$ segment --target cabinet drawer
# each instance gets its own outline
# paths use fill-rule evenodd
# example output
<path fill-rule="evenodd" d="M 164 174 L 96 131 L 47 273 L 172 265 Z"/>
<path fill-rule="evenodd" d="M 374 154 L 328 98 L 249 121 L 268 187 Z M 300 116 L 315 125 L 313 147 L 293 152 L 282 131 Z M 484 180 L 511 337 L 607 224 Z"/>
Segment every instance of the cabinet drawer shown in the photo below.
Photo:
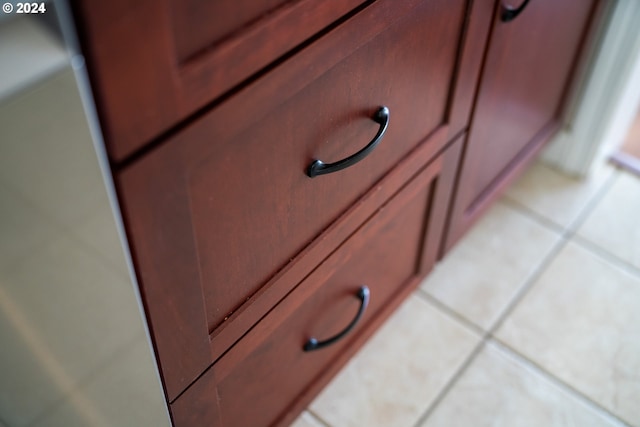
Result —
<path fill-rule="evenodd" d="M 113 160 L 122 160 L 178 122 L 248 78 L 361 5 L 365 0 L 264 0 L 260 1 L 240 0 L 203 1 L 199 0 L 142 0 L 134 2 L 119 0 L 104 2 L 97 0 L 75 0 L 77 11 L 81 18 L 81 34 L 86 48 L 109 152 Z"/>
<path fill-rule="evenodd" d="M 195 425 L 215 425 L 217 418 L 225 426 L 270 426 L 277 422 L 287 411 L 289 407 L 309 386 L 334 365 L 337 358 L 355 350 L 354 341 L 361 337 L 366 328 L 390 302 L 403 294 L 402 288 L 409 287 L 418 274 L 424 236 L 424 224 L 432 212 L 431 202 L 434 198 L 436 177 L 441 164 L 438 160 L 405 187 L 320 265 L 171 406 L 176 427 Z M 356 297 L 363 284 L 370 290 L 369 303 L 355 327 L 341 339 L 325 347 L 309 351 L 303 349 L 312 336 L 322 341 L 340 334 L 351 322 L 364 303 Z"/>
<path fill-rule="evenodd" d="M 389 172 L 391 168 L 418 146 L 426 147 L 426 159 L 439 151 L 446 141 L 449 98 L 467 1 L 435 0 L 397 3 L 383 0 L 372 5 L 348 22 L 177 134 L 119 174 L 117 180 L 139 275 L 164 372 L 198 365 L 200 371 L 208 366 L 210 354 L 196 356 L 195 347 L 205 348 L 229 322 L 224 322 L 259 292 L 268 281 Z M 382 126 L 371 119 L 381 104 L 390 108 L 390 120 L 387 132 L 375 150 L 357 164 L 336 173 L 310 178 L 305 172 L 315 158 L 332 163 L 364 148 Z M 167 382 L 171 397 L 200 372 L 194 367 L 190 377 L 182 374 Z M 197 362 L 185 362 L 184 358 L 198 358 Z"/>

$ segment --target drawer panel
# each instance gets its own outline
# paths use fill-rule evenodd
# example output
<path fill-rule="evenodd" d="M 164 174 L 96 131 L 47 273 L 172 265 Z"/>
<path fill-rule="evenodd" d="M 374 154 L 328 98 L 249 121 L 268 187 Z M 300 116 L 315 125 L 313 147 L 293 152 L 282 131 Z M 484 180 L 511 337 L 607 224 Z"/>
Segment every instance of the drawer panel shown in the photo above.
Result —
<path fill-rule="evenodd" d="M 419 1 L 409 12 L 398 17 L 390 1 L 378 2 L 197 121 L 116 176 L 141 284 L 149 305 L 150 324 L 158 323 L 156 339 L 161 361 L 164 353 L 184 364 L 182 348 L 196 345 L 203 349 L 225 325 L 225 321 L 244 306 L 273 277 L 414 149 L 426 145 L 426 159 L 442 150 L 447 132 L 447 110 L 467 1 L 461 0 Z M 305 173 L 315 158 L 331 163 L 357 152 L 370 142 L 381 126 L 371 119 L 382 104 L 390 109 L 389 127 L 380 144 L 362 161 L 336 173 L 310 178 Z M 194 350 L 194 358 L 203 370 L 210 361 Z M 190 378 L 180 376 L 178 382 L 185 384 Z"/>
<path fill-rule="evenodd" d="M 204 413 L 213 419 L 220 417 L 222 426 L 269 426 L 277 422 L 297 398 L 347 349 L 353 350 L 353 341 L 358 338 L 377 315 L 418 274 L 423 241 L 424 222 L 430 217 L 430 202 L 434 200 L 436 175 L 440 168 L 440 162 L 436 162 L 415 179 L 382 208 L 301 283 L 195 384 L 186 391 L 171 407 L 177 427 L 189 425 L 210 425 L 210 419 L 194 419 Z M 309 352 L 302 349 L 311 336 L 321 340 L 338 335 L 353 319 L 363 303 L 355 296 L 363 284 L 370 289 L 370 301 L 358 323 L 344 338 L 326 347 Z"/>
<path fill-rule="evenodd" d="M 263 0 L 259 2 L 251 0 L 221 0 L 209 2 L 198 0 L 171 0 L 173 31 L 177 59 L 182 62 L 186 61 L 209 49 L 218 47 L 231 39 L 237 40 L 236 44 L 245 44 L 251 42 L 249 34 L 253 32 L 262 33 L 273 37 L 264 37 L 260 44 L 252 46 L 255 50 L 260 51 L 263 45 L 274 44 L 285 44 L 284 40 L 273 40 L 274 36 L 280 35 L 281 39 L 289 38 L 289 47 L 302 42 L 304 38 L 302 26 L 312 21 L 316 23 L 316 31 L 328 25 L 333 21 L 365 0 L 329 0 L 324 7 L 315 6 L 304 0 Z M 275 22 L 284 25 L 288 23 L 284 17 L 286 15 L 302 15 L 304 10 L 304 19 L 297 20 L 294 25 L 284 28 L 276 26 L 268 31 L 265 27 L 274 26 Z M 265 57 L 264 61 L 276 58 Z"/>
<path fill-rule="evenodd" d="M 119 0 L 104 2 L 97 0 L 75 0 L 74 5 L 80 18 L 80 31 L 92 72 L 92 78 L 110 155 L 116 161 L 122 160 L 177 123 L 261 70 L 363 4 L 364 0 L 262 0 L 219 0 L 213 1 L 191 0 L 141 0 L 134 2 Z"/>

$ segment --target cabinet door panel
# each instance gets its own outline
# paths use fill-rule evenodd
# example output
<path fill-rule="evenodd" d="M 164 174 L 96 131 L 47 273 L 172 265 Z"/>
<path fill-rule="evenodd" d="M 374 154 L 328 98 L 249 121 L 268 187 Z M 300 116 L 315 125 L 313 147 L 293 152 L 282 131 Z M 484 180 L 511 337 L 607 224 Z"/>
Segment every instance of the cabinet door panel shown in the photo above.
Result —
<path fill-rule="evenodd" d="M 509 176 L 544 143 L 558 126 L 562 105 L 594 7 L 594 1 L 576 0 L 557 1 L 551 0 L 532 0 L 513 21 L 503 23 L 500 17 L 503 5 L 519 6 L 516 0 L 499 1 L 494 18 L 494 23 L 471 125 L 454 209 L 452 225 L 448 238 L 448 247 L 455 241 L 504 185 Z"/>

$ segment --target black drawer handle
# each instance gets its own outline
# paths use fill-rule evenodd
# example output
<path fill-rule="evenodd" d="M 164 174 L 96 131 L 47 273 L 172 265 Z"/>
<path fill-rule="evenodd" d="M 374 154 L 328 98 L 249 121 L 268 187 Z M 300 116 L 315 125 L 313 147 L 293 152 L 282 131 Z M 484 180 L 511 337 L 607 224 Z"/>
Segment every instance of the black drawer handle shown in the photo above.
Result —
<path fill-rule="evenodd" d="M 333 163 L 325 163 L 320 160 L 314 160 L 307 169 L 307 175 L 312 178 L 316 176 L 332 173 L 346 168 L 355 164 L 363 159 L 372 152 L 382 139 L 388 127 L 390 112 L 386 106 L 382 106 L 377 111 L 372 119 L 376 122 L 380 124 L 380 128 L 372 141 L 362 149 L 356 153 L 346 158 Z"/>
<path fill-rule="evenodd" d="M 305 343 L 303 350 L 306 352 L 323 348 L 328 346 L 338 341 L 348 334 L 356 325 L 363 315 L 368 305 L 370 297 L 370 289 L 366 286 L 361 286 L 356 295 L 361 302 L 360 307 L 355 317 L 345 329 L 336 335 L 324 341 L 319 341 L 315 338 L 311 338 Z"/>
<path fill-rule="evenodd" d="M 501 9 L 501 22 L 509 22 L 513 20 L 522 12 L 523 12 L 530 0 L 524 0 L 522 4 L 518 8 L 514 8 L 511 6 L 506 6 L 502 2 Z"/>

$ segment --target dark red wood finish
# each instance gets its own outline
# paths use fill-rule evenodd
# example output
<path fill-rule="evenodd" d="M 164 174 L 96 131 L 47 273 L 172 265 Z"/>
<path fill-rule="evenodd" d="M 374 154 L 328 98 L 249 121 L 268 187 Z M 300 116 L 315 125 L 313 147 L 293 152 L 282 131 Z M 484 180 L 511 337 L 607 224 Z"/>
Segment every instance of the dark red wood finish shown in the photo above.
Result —
<path fill-rule="evenodd" d="M 480 75 L 482 62 L 486 52 L 493 9 L 496 0 L 474 0 L 468 5 L 464 30 L 458 58 L 458 65 L 455 72 L 455 80 L 447 112 L 447 117 L 445 121 L 448 125 L 448 134 L 447 141 L 451 141 L 467 129 L 471 116 L 473 104 L 477 91 L 478 82 Z"/>
<path fill-rule="evenodd" d="M 425 246 L 421 256 L 420 274 L 425 275 L 431 270 L 435 263 L 444 256 L 444 246 L 446 233 L 448 226 L 450 207 L 453 198 L 454 190 L 454 184 L 458 175 L 466 134 L 462 134 L 455 139 L 448 147 L 443 155 L 443 165 L 441 173 L 438 176 L 432 202 L 434 209 L 425 223 L 425 233 L 434 243 Z"/>
<path fill-rule="evenodd" d="M 172 416 L 177 426 L 287 425 L 296 416 L 479 215 L 539 149 L 557 125 L 564 94 L 595 0 L 532 0 L 523 14 L 508 24 L 498 23 L 497 0 L 276 0 L 252 1 L 143 0 L 139 2 L 74 0 L 145 308 Z M 358 164 L 337 173 L 310 179 L 304 173 L 313 159 L 332 162 L 352 154 L 369 142 L 379 127 L 370 118 L 381 104 L 391 108 L 391 122 L 387 135 L 373 153 Z M 373 288 L 371 307 L 360 325 L 344 342 L 312 354 L 300 351 L 309 335 L 330 336 L 348 323 L 358 306 L 351 293 L 364 281 Z M 473 125 L 467 128 L 475 101 Z M 141 151 L 155 137 L 157 144 Z"/>
<path fill-rule="evenodd" d="M 206 381 L 199 380 L 188 389 L 188 393 L 182 396 L 169 406 L 173 423 L 173 427 L 197 427 L 201 426 L 212 427 L 232 427 L 222 422 L 220 408 L 218 390 L 211 390 Z M 209 380 L 216 383 L 215 373 L 210 369 L 205 375 Z"/>
<path fill-rule="evenodd" d="M 236 37 L 248 28 L 265 24 L 265 17 L 269 15 L 283 13 L 283 9 L 288 0 L 219 0 L 213 1 L 191 0 L 172 0 L 166 3 L 170 4 L 176 55 L 181 63 L 197 55 L 203 51 L 223 43 L 225 39 Z"/>
<path fill-rule="evenodd" d="M 447 205 L 435 205 L 441 194 L 449 194 L 454 181 L 438 179 L 444 164 L 454 169 L 459 153 L 459 143 L 455 150 L 434 160 L 316 269 L 172 405 L 176 427 L 191 425 L 181 414 L 208 412 L 210 406 L 218 408 L 222 425 L 259 426 L 284 425 L 301 410 L 309 395 L 304 392 L 329 371 L 335 372 L 336 360 L 346 352 L 353 353 L 362 342 L 361 336 L 382 313 L 389 314 L 385 309 L 398 293 L 405 294 L 403 288 L 416 284 L 416 279 L 427 266 L 420 267 L 420 254 L 432 252 L 431 247 L 438 247 L 440 242 L 438 231 L 443 228 L 444 217 L 441 213 Z M 327 338 L 339 332 L 351 321 L 360 305 L 354 294 L 362 283 L 371 289 L 371 300 L 363 318 L 353 331 L 342 340 L 326 348 L 310 352 L 303 352 L 303 345 L 310 337 Z M 216 412 L 213 421 L 203 417 L 198 420 L 201 425 L 215 424 Z M 251 410 L 246 409 L 249 401 Z"/>
<path fill-rule="evenodd" d="M 173 399 L 278 301 L 333 248 L 322 241 L 329 239 L 338 244 L 391 194 L 441 149 L 454 131 L 448 119 L 455 117 L 460 128 L 468 108 L 451 101 L 470 102 L 470 90 L 456 87 L 453 76 L 456 65 L 467 64 L 457 73 L 467 75 L 479 65 L 458 56 L 466 16 L 465 1 L 394 2 L 386 0 L 374 4 L 238 94 L 117 175 L 124 214 L 169 399 Z M 314 157 L 333 162 L 358 150 L 370 140 L 379 126 L 369 118 L 382 103 L 391 109 L 390 129 L 379 147 L 361 163 L 337 173 L 310 179 L 303 173 Z M 388 174 L 389 170 L 414 148 L 419 152 L 404 173 Z M 289 270 L 284 269 L 315 238 L 314 256 Z M 330 225 L 348 210 L 360 212 L 348 220 Z M 368 204 L 351 206 L 369 190 Z M 331 225 L 334 233 L 324 231 Z"/>
<path fill-rule="evenodd" d="M 133 2 L 126 0 L 73 0 L 85 49 L 107 148 L 112 160 L 121 161 L 159 135 L 280 57 L 360 5 L 364 0 L 317 0 L 223 1 L 141 0 Z"/>
<path fill-rule="evenodd" d="M 466 230 L 524 167 L 550 137 L 558 127 L 563 100 L 594 10 L 595 1 L 577 0 L 556 1 L 552 0 L 536 0 L 530 2 L 525 9 L 515 20 L 505 23 L 500 21 L 500 1 L 495 12 L 491 38 L 465 152 L 446 247 L 451 247 Z"/>

